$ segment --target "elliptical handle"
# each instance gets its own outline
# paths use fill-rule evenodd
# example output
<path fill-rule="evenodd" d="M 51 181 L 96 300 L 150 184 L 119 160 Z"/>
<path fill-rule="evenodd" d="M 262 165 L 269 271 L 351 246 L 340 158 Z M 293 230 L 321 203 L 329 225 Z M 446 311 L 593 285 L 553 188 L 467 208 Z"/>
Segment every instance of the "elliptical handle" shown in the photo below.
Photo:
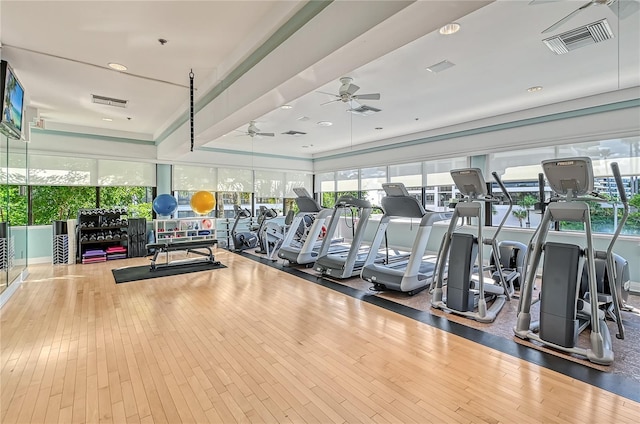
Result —
<path fill-rule="evenodd" d="M 492 175 L 499 186 L 504 195 L 506 196 L 510 204 L 513 202 L 511 196 L 504 185 L 497 172 L 493 170 Z"/>
<path fill-rule="evenodd" d="M 493 241 L 497 240 L 498 236 L 511 212 L 513 205 L 513 201 L 511 196 L 504 185 L 497 172 L 493 171 L 492 174 L 493 177 L 498 184 L 501 190 L 508 200 L 508 208 L 506 212 L 496 230 L 491 240 Z"/>
<path fill-rule="evenodd" d="M 612 162 L 610 166 L 612 170 L 614 178 L 616 182 L 618 192 L 622 203 L 626 205 L 627 201 L 626 191 L 625 191 L 620 172 L 617 162 Z"/>

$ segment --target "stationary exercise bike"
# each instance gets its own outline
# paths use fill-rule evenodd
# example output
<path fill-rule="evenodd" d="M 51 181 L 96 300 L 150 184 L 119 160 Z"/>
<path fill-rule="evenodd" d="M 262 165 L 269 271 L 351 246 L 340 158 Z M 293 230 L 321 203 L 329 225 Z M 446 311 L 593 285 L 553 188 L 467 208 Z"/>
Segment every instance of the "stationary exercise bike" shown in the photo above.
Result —
<path fill-rule="evenodd" d="M 251 218 L 251 213 L 247 208 L 242 208 L 238 205 L 234 205 L 234 210 L 236 214 L 234 224 L 231 230 L 231 236 L 233 243 L 233 252 L 240 252 L 249 249 L 256 248 L 258 242 L 258 238 L 254 232 L 248 231 L 239 232 L 236 230 L 241 219 Z"/>
<path fill-rule="evenodd" d="M 256 232 L 258 239 L 258 245 L 255 251 L 257 253 L 263 254 L 268 253 L 267 242 L 268 244 L 267 235 L 265 230 L 267 225 L 267 221 L 277 217 L 278 213 L 277 210 L 263 206 L 260 206 L 259 210 L 258 219 L 258 228 Z"/>

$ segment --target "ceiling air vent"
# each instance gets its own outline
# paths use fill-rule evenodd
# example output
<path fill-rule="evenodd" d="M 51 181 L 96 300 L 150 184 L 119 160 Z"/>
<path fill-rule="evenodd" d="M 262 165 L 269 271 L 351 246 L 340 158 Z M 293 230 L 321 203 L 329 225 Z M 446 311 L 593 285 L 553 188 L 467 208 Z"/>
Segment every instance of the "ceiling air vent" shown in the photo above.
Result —
<path fill-rule="evenodd" d="M 362 105 L 356 108 L 349 109 L 347 110 L 353 113 L 365 116 L 371 115 L 373 114 L 381 111 L 381 109 L 380 109 L 366 105 Z"/>
<path fill-rule="evenodd" d="M 542 40 L 550 50 L 557 54 L 564 54 L 576 49 L 589 45 L 597 43 L 613 38 L 614 36 L 606 19 L 601 20 L 572 30 L 571 30 L 558 35 Z"/>
<path fill-rule="evenodd" d="M 127 104 L 127 100 L 117 99 L 93 94 L 91 95 L 93 103 L 124 108 L 125 108 Z"/>
<path fill-rule="evenodd" d="M 293 130 L 289 130 L 289 131 L 282 133 L 282 134 L 294 136 L 297 135 L 306 135 L 306 132 L 304 132 Z"/>

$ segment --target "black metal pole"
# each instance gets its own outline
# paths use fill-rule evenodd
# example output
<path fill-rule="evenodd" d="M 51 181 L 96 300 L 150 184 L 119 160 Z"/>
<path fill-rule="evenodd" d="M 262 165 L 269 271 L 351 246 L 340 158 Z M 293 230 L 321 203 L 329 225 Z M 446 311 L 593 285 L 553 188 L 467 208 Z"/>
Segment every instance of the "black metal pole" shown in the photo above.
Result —
<path fill-rule="evenodd" d="M 193 84 L 194 80 L 194 74 L 192 68 L 189 74 L 190 82 L 190 141 L 191 145 L 190 151 L 193 152 L 194 146 L 194 88 Z"/>

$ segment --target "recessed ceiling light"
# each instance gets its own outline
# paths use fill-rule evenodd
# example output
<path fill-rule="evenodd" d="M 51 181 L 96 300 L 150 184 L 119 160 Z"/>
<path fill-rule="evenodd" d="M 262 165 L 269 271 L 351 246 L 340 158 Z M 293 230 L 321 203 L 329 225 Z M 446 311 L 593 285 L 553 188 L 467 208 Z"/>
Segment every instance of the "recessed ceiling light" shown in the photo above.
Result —
<path fill-rule="evenodd" d="M 292 105 L 286 104 L 284 105 L 283 106 L 282 104 L 281 109 L 286 109 L 284 110 L 291 109 L 294 107 Z"/>
<path fill-rule="evenodd" d="M 460 29 L 460 24 L 454 22 L 452 23 L 447 24 L 440 28 L 439 33 L 443 35 L 450 35 L 455 33 L 459 31 Z"/>
<path fill-rule="evenodd" d="M 541 86 L 535 86 L 527 88 L 527 91 L 531 93 L 539 91 L 540 91 L 544 88 Z"/>
<path fill-rule="evenodd" d="M 114 120 L 111 118 L 103 117 L 102 120 L 104 121 L 111 122 Z"/>
<path fill-rule="evenodd" d="M 317 122 L 317 125 L 325 127 L 328 127 L 333 125 L 333 123 L 329 121 L 321 121 Z"/>
<path fill-rule="evenodd" d="M 375 127 L 375 130 L 381 130 L 384 128 L 382 127 Z"/>
<path fill-rule="evenodd" d="M 126 71 L 127 69 L 128 68 L 124 65 L 116 63 L 108 63 L 108 66 L 113 69 L 119 71 Z"/>

